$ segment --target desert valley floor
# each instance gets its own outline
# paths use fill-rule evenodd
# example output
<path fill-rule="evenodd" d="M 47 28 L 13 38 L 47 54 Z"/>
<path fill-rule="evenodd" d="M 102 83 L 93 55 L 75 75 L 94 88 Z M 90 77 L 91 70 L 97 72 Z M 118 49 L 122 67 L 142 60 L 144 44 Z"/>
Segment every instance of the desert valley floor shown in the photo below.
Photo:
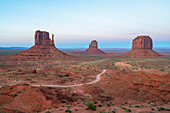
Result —
<path fill-rule="evenodd" d="M 67 53 L 75 56 L 77 58 L 61 60 L 51 60 L 29 61 L 15 61 L 1 60 L 0 63 L 0 113 L 24 113 L 22 112 L 34 113 L 38 112 L 43 113 L 80 113 L 122 113 L 126 112 L 139 113 L 169 113 L 170 107 L 170 61 L 169 52 L 161 51 L 166 57 L 156 58 L 128 58 L 118 57 L 124 52 L 120 51 L 107 51 L 109 55 L 83 55 L 74 54 L 75 51 L 64 51 Z M 9 49 L 1 49 L 0 51 L 1 59 L 8 55 L 15 54 L 23 50 Z M 97 79 L 96 76 L 100 74 L 101 79 L 91 84 L 87 84 Z M 66 86 L 75 85 L 78 84 L 84 84 L 72 87 L 56 87 L 58 86 Z M 54 85 L 55 87 L 45 86 L 47 85 Z M 105 68 L 106 72 L 102 72 Z"/>

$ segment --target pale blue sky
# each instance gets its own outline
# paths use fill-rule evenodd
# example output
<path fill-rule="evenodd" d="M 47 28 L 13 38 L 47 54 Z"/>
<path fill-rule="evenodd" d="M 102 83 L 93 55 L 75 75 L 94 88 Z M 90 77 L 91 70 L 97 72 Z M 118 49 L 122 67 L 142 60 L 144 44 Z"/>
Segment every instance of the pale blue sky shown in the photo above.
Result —
<path fill-rule="evenodd" d="M 100 47 L 105 48 L 122 48 L 131 47 L 132 39 L 139 35 L 149 35 L 153 39 L 155 48 L 163 48 L 167 47 L 170 48 L 170 0 L 0 0 L 0 46 L 26 46 L 31 47 L 34 43 L 34 34 L 36 30 L 45 30 L 55 35 L 55 39 L 56 47 L 63 48 L 81 48 L 88 47 L 89 42 L 94 39 L 98 40 Z"/>

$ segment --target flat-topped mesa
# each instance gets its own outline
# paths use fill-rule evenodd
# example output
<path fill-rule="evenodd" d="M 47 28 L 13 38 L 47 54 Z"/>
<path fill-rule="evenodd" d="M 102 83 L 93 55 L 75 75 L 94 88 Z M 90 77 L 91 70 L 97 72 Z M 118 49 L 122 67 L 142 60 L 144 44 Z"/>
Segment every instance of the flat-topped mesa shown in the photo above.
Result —
<path fill-rule="evenodd" d="M 134 58 L 132 57 L 162 57 L 162 55 L 161 55 L 153 50 L 152 51 L 153 46 L 152 39 L 148 36 L 137 36 L 134 40 L 133 38 L 132 49 L 132 50 L 128 52 L 127 52 L 123 55 L 126 57 Z"/>
<path fill-rule="evenodd" d="M 46 45 L 55 46 L 54 43 L 54 36 L 52 33 L 52 41 L 49 37 L 49 33 L 45 31 L 43 31 L 37 30 L 35 33 L 35 38 L 34 36 L 35 40 L 35 45 Z"/>
<path fill-rule="evenodd" d="M 148 36 L 138 36 L 134 39 L 133 40 L 132 49 L 151 49 L 151 51 L 153 46 L 152 39 Z"/>

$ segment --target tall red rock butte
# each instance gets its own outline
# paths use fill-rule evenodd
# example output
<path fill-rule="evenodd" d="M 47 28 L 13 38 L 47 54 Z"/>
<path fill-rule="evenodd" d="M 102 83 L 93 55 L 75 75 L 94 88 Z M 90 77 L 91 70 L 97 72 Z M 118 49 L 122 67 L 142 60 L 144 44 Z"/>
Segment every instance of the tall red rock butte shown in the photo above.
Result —
<path fill-rule="evenodd" d="M 27 50 L 21 52 L 17 54 L 8 56 L 6 58 L 9 60 L 47 60 L 60 59 L 64 59 L 70 57 L 72 56 L 68 55 L 65 53 L 59 50 L 55 47 L 54 40 L 54 35 L 52 35 L 52 41 L 49 37 L 49 33 L 45 31 L 43 31 L 37 30 L 35 33 L 35 45 L 30 48 Z"/>
<path fill-rule="evenodd" d="M 124 54 L 125 57 L 133 57 L 131 58 L 136 57 L 159 57 L 163 56 L 161 55 L 153 50 L 152 51 L 153 45 L 152 39 L 148 36 L 137 36 L 134 40 L 133 38 L 132 49 L 132 50 Z"/>
<path fill-rule="evenodd" d="M 90 44 L 88 49 L 86 49 L 85 53 L 91 55 L 99 55 L 106 54 L 106 53 L 99 49 L 98 48 L 98 44 L 96 40 L 93 40 Z"/>

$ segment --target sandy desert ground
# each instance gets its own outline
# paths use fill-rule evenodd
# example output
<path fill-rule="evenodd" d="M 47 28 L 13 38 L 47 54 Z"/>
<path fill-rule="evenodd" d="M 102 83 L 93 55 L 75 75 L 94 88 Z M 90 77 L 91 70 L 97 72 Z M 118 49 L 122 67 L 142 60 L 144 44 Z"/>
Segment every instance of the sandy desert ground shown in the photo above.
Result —
<path fill-rule="evenodd" d="M 126 112 L 139 113 L 169 113 L 170 107 L 170 61 L 169 52 L 161 52 L 166 54 L 168 56 L 161 58 L 126 58 L 118 57 L 117 53 L 122 54 L 122 51 L 111 51 L 112 54 L 108 55 L 79 55 L 75 54 L 75 56 L 82 56 L 86 59 L 72 60 L 66 59 L 68 60 L 28 61 L 8 61 L 0 60 L 0 86 L 2 86 L 0 89 L 0 113 L 20 113 L 24 112 L 33 113 L 37 112 L 52 113 L 62 113 L 66 112 L 71 113 L 122 113 Z M 0 50 L 1 58 L 11 54 L 15 54 L 21 50 Z M 69 87 L 42 87 L 44 86 L 36 87 L 30 85 L 56 85 L 65 86 L 74 85 L 77 84 L 84 84 L 79 86 Z M 91 84 L 85 84 L 93 81 L 96 80 L 96 76 L 101 73 L 106 68 L 106 73 L 102 73 L 101 78 L 98 82 Z M 71 50 L 66 52 L 73 55 Z M 11 84 L 15 84 L 11 86 Z"/>

